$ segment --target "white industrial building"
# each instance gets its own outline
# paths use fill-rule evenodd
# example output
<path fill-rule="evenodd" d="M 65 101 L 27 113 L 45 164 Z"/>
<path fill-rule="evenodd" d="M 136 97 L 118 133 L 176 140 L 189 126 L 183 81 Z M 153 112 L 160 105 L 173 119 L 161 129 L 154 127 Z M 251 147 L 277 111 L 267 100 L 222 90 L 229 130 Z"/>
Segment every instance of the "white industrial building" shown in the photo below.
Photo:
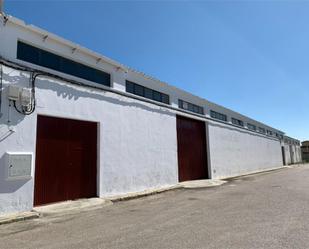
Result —
<path fill-rule="evenodd" d="M 220 179 L 279 167 L 301 161 L 300 145 L 299 141 L 285 136 L 284 132 L 196 96 L 136 71 L 108 58 L 62 38 L 10 16 L 1 15 L 0 28 L 0 164 L 0 214 L 31 210 L 33 206 L 73 199 L 93 197 L 105 197 L 156 188 L 175 185 L 180 181 L 200 179 Z"/>

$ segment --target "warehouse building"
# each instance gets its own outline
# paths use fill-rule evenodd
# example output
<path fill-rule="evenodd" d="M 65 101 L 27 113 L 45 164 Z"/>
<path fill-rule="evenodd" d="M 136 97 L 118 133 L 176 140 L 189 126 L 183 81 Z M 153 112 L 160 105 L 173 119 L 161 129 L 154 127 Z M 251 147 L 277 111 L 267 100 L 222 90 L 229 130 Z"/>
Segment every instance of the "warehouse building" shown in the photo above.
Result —
<path fill-rule="evenodd" d="M 302 160 L 306 162 L 309 162 L 309 141 L 303 141 L 302 144 L 301 148 L 302 154 Z"/>
<path fill-rule="evenodd" d="M 30 210 L 35 206 L 73 199 L 95 197 L 106 197 L 160 187 L 172 186 L 181 181 L 201 179 L 218 179 L 280 167 L 301 161 L 299 140 L 285 136 L 284 132 L 182 90 L 136 71 L 108 58 L 39 28 L 29 25 L 14 17 L 1 15 L 0 28 L 1 86 L 0 103 L 0 213 L 5 213 Z"/>

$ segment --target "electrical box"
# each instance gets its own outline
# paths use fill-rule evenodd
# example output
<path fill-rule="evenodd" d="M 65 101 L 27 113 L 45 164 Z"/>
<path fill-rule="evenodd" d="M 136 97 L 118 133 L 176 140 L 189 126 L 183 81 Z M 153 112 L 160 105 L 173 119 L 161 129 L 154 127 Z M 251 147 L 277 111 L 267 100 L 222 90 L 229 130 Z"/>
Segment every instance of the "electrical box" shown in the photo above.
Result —
<path fill-rule="evenodd" d="M 20 91 L 21 91 L 19 86 L 13 85 L 9 85 L 8 92 L 8 96 L 9 100 L 11 100 L 15 101 L 19 100 L 20 95 Z"/>
<path fill-rule="evenodd" d="M 29 106 L 31 103 L 31 98 L 32 92 L 31 94 L 31 89 L 26 88 L 22 88 L 22 89 L 20 93 L 20 97 L 21 105 L 24 106 Z"/>
<path fill-rule="evenodd" d="M 33 153 L 7 153 L 7 166 L 6 164 L 7 172 L 7 180 L 15 180 L 30 179 L 31 177 L 32 154 Z"/>

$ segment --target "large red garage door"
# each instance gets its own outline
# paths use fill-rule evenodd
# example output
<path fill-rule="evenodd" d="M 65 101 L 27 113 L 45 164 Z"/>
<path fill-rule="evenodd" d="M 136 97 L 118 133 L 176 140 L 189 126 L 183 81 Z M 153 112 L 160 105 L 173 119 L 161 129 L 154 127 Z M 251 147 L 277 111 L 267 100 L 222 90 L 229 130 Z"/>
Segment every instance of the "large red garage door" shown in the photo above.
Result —
<path fill-rule="evenodd" d="M 60 201 L 82 198 L 96 197 L 96 177 L 97 145 L 97 124 L 93 122 L 89 122 L 67 119 L 42 116 L 38 116 L 37 127 L 36 162 L 35 169 L 35 179 L 34 206 Z"/>
<path fill-rule="evenodd" d="M 181 116 L 177 116 L 177 131 L 178 153 L 179 182 L 180 181 L 194 180 L 201 179 L 208 179 L 208 174 L 207 159 L 206 144 L 205 123 L 203 122 Z"/>

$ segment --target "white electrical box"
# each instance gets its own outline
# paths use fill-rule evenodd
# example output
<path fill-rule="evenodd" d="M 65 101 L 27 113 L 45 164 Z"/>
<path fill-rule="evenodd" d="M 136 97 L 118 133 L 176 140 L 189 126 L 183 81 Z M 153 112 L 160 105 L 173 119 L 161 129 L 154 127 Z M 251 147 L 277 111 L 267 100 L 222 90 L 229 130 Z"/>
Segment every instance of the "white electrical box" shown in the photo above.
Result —
<path fill-rule="evenodd" d="M 8 98 L 11 100 L 15 101 L 19 100 L 20 96 L 20 91 L 21 91 L 19 86 L 13 85 L 9 85 L 8 92 Z"/>
<path fill-rule="evenodd" d="M 6 164 L 7 171 L 7 180 L 11 180 L 30 179 L 31 177 L 31 173 L 32 157 L 32 153 L 9 153 L 11 152 L 7 153 L 7 166 Z"/>
<path fill-rule="evenodd" d="M 31 89 L 26 88 L 22 88 L 20 95 L 20 99 L 22 107 L 23 106 L 29 106 L 31 103 Z"/>

